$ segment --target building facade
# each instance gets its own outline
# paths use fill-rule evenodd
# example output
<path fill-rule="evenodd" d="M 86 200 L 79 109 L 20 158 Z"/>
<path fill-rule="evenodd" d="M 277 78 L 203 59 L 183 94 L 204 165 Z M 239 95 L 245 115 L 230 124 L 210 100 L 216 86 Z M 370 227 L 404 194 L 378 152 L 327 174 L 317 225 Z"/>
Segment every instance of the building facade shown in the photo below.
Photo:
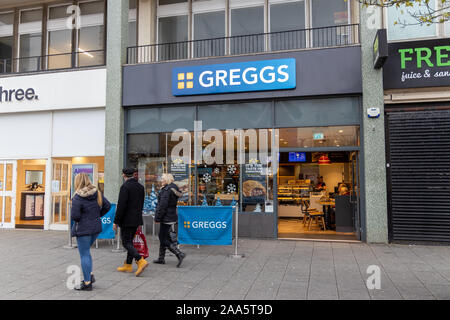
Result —
<path fill-rule="evenodd" d="M 1 88 L 0 117 L 0 227 L 5 228 L 31 228 L 59 230 L 67 230 L 68 225 L 73 178 L 77 172 L 87 172 L 102 188 L 104 172 L 106 86 L 105 41 L 106 1 L 45 2 L 29 1 L 2 1 L 0 16 L 0 65 Z"/>
<path fill-rule="evenodd" d="M 388 32 L 389 56 L 383 68 L 385 113 L 386 117 L 386 146 L 389 234 L 389 241 L 421 241 L 448 242 L 448 221 L 450 214 L 446 195 L 450 186 L 449 173 L 448 152 L 450 84 L 450 22 L 416 28 L 411 32 L 395 32 L 395 27 Z M 396 14 L 395 10 L 386 13 L 388 30 L 390 21 Z M 432 3 L 436 8 L 440 3 Z M 416 5 L 415 10 L 421 9 Z"/>
<path fill-rule="evenodd" d="M 28 227 L 66 230 L 73 177 L 77 172 L 88 171 L 96 183 L 103 183 L 106 196 L 114 203 L 122 182 L 121 169 L 125 166 L 136 167 L 147 195 L 159 188 L 161 174 L 172 173 L 183 194 L 179 205 L 238 205 L 240 236 L 257 238 L 306 239 L 380 242 L 407 240 L 447 241 L 445 191 L 448 187 L 446 143 L 448 91 L 448 23 L 418 28 L 409 33 L 394 23 L 400 13 L 393 8 L 381 10 L 360 6 L 358 1 L 331 0 L 170 0 L 42 1 L 0 1 L 0 228 Z M 374 42 L 378 29 L 387 29 L 389 55 L 383 68 L 375 69 L 373 63 Z"/>
<path fill-rule="evenodd" d="M 364 151 L 361 144 L 363 116 L 359 6 L 356 2 L 338 1 L 211 1 L 138 1 L 138 44 L 126 50 L 126 64 L 123 69 L 121 112 L 110 125 L 119 119 L 123 120 L 122 151 L 118 155 L 125 165 L 138 167 L 140 181 L 146 186 L 147 194 L 159 187 L 159 177 L 165 172 L 172 173 L 184 194 L 179 205 L 211 205 L 236 203 L 239 210 L 239 230 L 241 236 L 260 238 L 307 238 L 349 240 L 366 240 L 365 217 L 361 210 L 364 199 L 362 183 Z M 316 188 L 321 176 L 327 188 Z M 315 208 L 318 217 L 309 214 Z"/>

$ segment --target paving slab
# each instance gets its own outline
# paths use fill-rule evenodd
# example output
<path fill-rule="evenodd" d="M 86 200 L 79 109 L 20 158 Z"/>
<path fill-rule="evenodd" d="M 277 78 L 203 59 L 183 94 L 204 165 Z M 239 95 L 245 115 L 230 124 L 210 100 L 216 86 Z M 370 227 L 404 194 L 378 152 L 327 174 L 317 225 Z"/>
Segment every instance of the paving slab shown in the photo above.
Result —
<path fill-rule="evenodd" d="M 68 289 L 66 283 L 69 276 L 66 269 L 71 266 L 79 266 L 80 260 L 77 250 L 63 248 L 67 243 L 67 234 L 63 232 L 34 230 L 0 230 L 0 256 L 8 259 L 0 259 L 0 299 L 54 300 L 59 299 L 75 300 L 92 299 L 130 300 L 165 299 L 207 300 L 284 299 L 293 300 L 316 299 L 320 300 L 331 299 L 353 300 L 360 299 L 437 299 L 450 300 L 450 246 L 349 243 L 245 239 L 239 239 L 240 252 L 247 254 L 244 259 L 232 259 L 227 256 L 235 250 L 230 246 L 182 246 L 182 250 L 188 255 L 181 268 L 176 268 L 177 258 L 168 253 L 165 265 L 150 264 L 140 277 L 115 271 L 123 263 L 126 253 L 113 253 L 111 243 L 101 242 L 98 249 L 91 249 L 96 281 L 93 292 L 78 292 Z M 369 266 L 379 266 L 381 274 L 381 289 L 368 290 L 366 280 L 372 275 L 366 271 Z M 150 244 L 150 261 L 157 257 L 158 240 L 147 237 Z"/>

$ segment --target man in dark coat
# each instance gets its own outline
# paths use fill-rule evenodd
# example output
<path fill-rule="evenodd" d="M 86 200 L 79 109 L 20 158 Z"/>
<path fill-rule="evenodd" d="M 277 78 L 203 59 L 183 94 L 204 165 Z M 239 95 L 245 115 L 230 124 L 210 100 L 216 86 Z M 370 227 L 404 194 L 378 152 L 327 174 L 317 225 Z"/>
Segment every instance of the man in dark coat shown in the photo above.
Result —
<path fill-rule="evenodd" d="M 117 270 L 123 272 L 133 272 L 132 264 L 134 258 L 139 269 L 135 272 L 136 276 L 141 274 L 148 264 L 148 262 L 142 257 L 140 255 L 133 245 L 133 239 L 139 226 L 143 225 L 142 213 L 145 195 L 144 187 L 140 184 L 134 174 L 138 171 L 134 169 L 123 169 L 123 177 L 125 181 L 121 187 L 120 190 L 116 213 L 114 221 L 114 230 L 117 230 L 118 225 L 120 228 L 123 247 L 127 250 L 127 257 L 123 266 L 118 268 Z"/>

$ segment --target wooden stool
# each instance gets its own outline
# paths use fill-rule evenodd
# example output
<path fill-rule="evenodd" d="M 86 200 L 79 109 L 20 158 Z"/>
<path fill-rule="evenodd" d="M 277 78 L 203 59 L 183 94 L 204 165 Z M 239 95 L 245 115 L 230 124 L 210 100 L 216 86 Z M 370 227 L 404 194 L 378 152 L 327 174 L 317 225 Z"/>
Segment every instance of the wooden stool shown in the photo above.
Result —
<path fill-rule="evenodd" d="M 326 228 L 324 218 L 324 213 L 320 212 L 310 212 L 309 214 L 310 216 L 308 228 L 308 230 L 310 230 L 312 221 L 314 220 L 319 226 L 319 220 L 321 220 L 322 224 L 324 230 L 326 230 Z"/>

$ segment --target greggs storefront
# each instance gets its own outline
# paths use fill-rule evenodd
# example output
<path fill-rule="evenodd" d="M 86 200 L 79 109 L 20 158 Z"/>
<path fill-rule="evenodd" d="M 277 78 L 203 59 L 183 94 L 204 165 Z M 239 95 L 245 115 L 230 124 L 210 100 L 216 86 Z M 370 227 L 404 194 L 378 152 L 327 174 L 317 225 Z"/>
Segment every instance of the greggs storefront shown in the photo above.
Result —
<path fill-rule="evenodd" d="M 130 65 L 124 66 L 124 80 L 123 105 L 126 110 L 125 132 L 127 165 L 138 167 L 140 183 L 144 183 L 149 200 L 153 190 L 159 190 L 161 174 L 172 173 L 183 194 L 178 205 L 237 205 L 239 213 L 239 236 L 255 238 L 270 238 L 359 240 L 364 239 L 364 215 L 361 211 L 360 159 L 363 154 L 360 145 L 361 107 L 361 85 L 360 46 L 328 49 L 158 63 Z"/>

